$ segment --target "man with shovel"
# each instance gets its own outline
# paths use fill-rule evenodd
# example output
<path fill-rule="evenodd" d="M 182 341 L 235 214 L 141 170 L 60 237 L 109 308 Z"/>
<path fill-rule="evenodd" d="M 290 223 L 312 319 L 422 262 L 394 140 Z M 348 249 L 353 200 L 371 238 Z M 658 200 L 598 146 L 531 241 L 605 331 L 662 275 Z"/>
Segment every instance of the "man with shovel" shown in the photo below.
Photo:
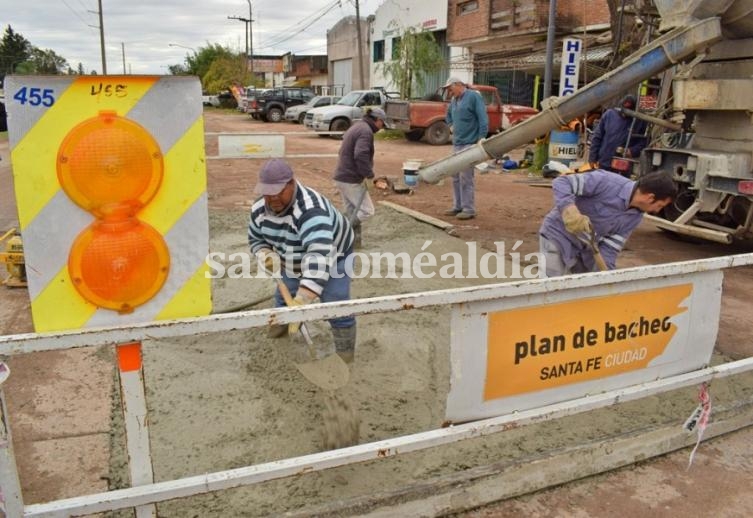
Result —
<path fill-rule="evenodd" d="M 259 265 L 271 275 L 281 275 L 281 280 L 294 297 L 290 304 L 294 306 L 309 304 L 317 301 L 326 302 L 349 300 L 351 280 L 346 271 L 346 261 L 353 251 L 353 232 L 349 223 L 327 198 L 295 180 L 293 171 L 287 163 L 280 159 L 273 159 L 263 164 L 254 193 L 263 195 L 253 203 L 248 228 L 248 236 L 251 252 L 256 255 Z M 352 361 L 356 338 L 355 317 L 349 316 L 330 320 L 336 351 L 345 361 Z M 288 325 L 272 325 L 268 336 L 275 338 L 298 332 L 301 324 L 293 323 Z M 275 294 L 276 307 L 282 307 L 286 305 L 279 288 Z"/>
<path fill-rule="evenodd" d="M 597 263 L 601 262 L 600 269 L 614 269 L 617 256 L 622 249 L 633 230 L 640 224 L 644 213 L 656 213 L 671 203 L 678 191 L 670 174 L 659 172 L 652 172 L 633 181 L 607 171 L 597 169 L 591 172 L 561 176 L 555 179 L 552 184 L 555 205 L 545 218 L 539 231 L 541 253 L 545 260 L 544 266 L 540 271 L 540 277 L 551 277 L 569 274 L 595 271 Z"/>

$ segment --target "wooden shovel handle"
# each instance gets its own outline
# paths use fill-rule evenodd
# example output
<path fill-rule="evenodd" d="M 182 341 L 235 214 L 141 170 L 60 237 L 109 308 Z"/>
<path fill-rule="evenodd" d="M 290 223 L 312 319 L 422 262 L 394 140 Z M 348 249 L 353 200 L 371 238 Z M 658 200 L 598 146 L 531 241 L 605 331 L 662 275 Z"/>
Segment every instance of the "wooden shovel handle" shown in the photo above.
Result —
<path fill-rule="evenodd" d="M 595 262 L 600 271 L 605 271 L 609 270 L 609 269 L 602 256 L 598 248 L 594 251 L 594 256 Z"/>
<path fill-rule="evenodd" d="M 279 276 L 276 279 L 278 289 L 280 292 L 287 306 L 292 307 L 293 298 L 288 288 L 284 282 Z"/>

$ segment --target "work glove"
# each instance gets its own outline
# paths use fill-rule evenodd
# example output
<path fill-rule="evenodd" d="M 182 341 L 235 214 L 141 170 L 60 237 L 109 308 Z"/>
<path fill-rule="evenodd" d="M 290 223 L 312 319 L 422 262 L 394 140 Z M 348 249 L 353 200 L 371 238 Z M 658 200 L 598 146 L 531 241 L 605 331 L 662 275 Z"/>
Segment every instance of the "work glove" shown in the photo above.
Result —
<path fill-rule="evenodd" d="M 289 307 L 294 307 L 303 306 L 315 302 L 318 297 L 315 293 L 303 287 L 299 287 L 295 296 L 289 305 Z M 300 322 L 295 322 L 288 325 L 288 331 L 289 335 L 293 335 L 299 332 L 301 324 Z"/>
<path fill-rule="evenodd" d="M 256 253 L 258 267 L 268 275 L 273 276 L 281 270 L 281 257 L 271 249 L 265 248 L 257 252 Z"/>
<path fill-rule="evenodd" d="M 584 232 L 591 233 L 592 228 L 590 219 L 579 211 L 575 204 L 570 204 L 561 212 L 564 225 L 567 231 L 573 234 L 578 234 Z"/>

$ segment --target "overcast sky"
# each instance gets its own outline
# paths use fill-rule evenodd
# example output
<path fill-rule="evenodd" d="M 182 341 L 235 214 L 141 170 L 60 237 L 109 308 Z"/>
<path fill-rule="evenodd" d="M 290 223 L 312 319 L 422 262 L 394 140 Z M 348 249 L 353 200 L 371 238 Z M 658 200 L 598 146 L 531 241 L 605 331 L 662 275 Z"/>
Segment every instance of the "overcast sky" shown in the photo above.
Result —
<path fill-rule="evenodd" d="M 248 0 L 102 0 L 107 70 L 110 75 L 124 72 L 121 42 L 125 50 L 125 71 L 134 74 L 166 74 L 168 65 L 183 64 L 185 55 L 192 50 L 174 45 L 195 48 L 217 43 L 235 50 L 245 51 L 245 23 L 228 17 L 250 18 Z M 100 38 L 97 0 L 0 0 L 0 23 L 3 34 L 9 25 L 37 48 L 51 49 L 67 60 L 75 70 L 81 62 L 86 72 L 94 70 L 101 74 Z M 355 0 L 252 0 L 253 54 L 279 55 L 289 51 L 299 54 L 326 54 L 326 31 L 344 16 L 355 15 Z M 383 0 L 360 0 L 361 17 L 373 14 Z"/>

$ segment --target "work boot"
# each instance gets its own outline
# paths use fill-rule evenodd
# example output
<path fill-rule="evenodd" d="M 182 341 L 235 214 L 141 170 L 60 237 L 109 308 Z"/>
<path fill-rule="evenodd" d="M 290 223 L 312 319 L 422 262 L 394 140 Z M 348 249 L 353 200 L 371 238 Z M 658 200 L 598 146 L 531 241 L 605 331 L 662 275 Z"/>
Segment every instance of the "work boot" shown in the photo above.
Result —
<path fill-rule="evenodd" d="M 285 337 L 288 333 L 288 324 L 274 324 L 269 327 L 266 337 L 275 339 Z"/>
<path fill-rule="evenodd" d="M 356 325 L 354 324 L 353 326 L 344 328 L 332 328 L 332 332 L 335 346 L 336 353 L 347 363 L 352 363 L 354 359 L 354 354 L 356 339 Z"/>
<path fill-rule="evenodd" d="M 354 238 L 353 247 L 356 248 L 362 248 L 362 229 L 361 222 L 357 220 L 352 225 L 353 230 L 354 234 Z"/>
<path fill-rule="evenodd" d="M 448 209 L 443 212 L 443 215 L 450 216 L 455 216 L 461 212 L 461 209 L 450 208 L 452 209 Z"/>
<path fill-rule="evenodd" d="M 475 214 L 469 213 L 464 211 L 460 211 L 462 212 L 457 213 L 455 217 L 459 220 L 469 220 L 475 218 Z"/>

